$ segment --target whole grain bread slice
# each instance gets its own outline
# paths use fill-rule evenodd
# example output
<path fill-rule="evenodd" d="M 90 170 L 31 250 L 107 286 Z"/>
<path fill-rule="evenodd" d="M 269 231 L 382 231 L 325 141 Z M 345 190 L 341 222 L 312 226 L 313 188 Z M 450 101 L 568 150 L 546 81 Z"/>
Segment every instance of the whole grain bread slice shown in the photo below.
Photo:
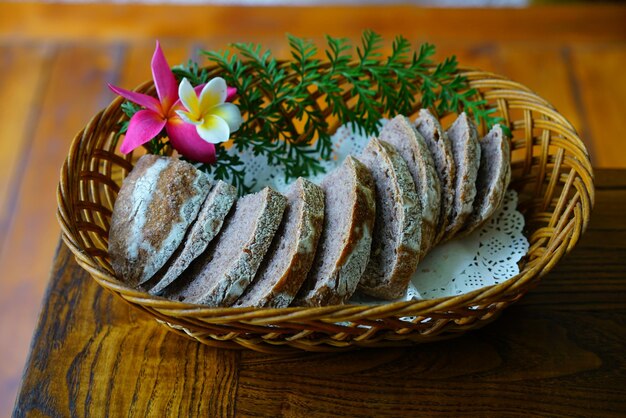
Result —
<path fill-rule="evenodd" d="M 231 306 L 244 291 L 254 276 L 271 243 L 273 237 L 279 226 L 286 204 L 286 198 L 281 194 L 268 187 L 259 192 L 245 196 L 238 200 L 234 212 L 230 214 L 216 240 L 210 244 L 207 250 L 193 262 L 180 278 L 165 289 L 162 294 L 166 298 L 215 307 Z"/>
<path fill-rule="evenodd" d="M 320 187 L 300 177 L 290 188 L 286 194 L 288 204 L 278 231 L 274 237 L 272 244 L 253 281 L 234 305 L 235 307 L 246 306 L 276 308 L 287 307 L 295 297 L 311 267 L 321 233 L 324 219 L 324 193 Z"/>
<path fill-rule="evenodd" d="M 397 151 L 406 162 L 414 182 L 421 209 L 421 228 L 420 260 L 426 255 L 435 238 L 441 203 L 441 187 L 433 159 L 425 139 L 416 129 L 405 116 L 400 115 L 387 122 L 380 132 L 380 139 L 394 146 Z"/>
<path fill-rule="evenodd" d="M 473 206 L 473 210 L 462 231 L 463 234 L 468 234 L 478 228 L 502 205 L 511 177 L 510 152 L 510 145 L 500 125 L 495 125 L 484 138 L 480 139 L 481 155 L 481 161 L 476 183 L 477 192 Z"/>
<path fill-rule="evenodd" d="M 421 109 L 415 123 L 416 128 L 425 139 L 433 158 L 439 179 L 441 188 L 441 203 L 438 221 L 437 233 L 431 247 L 437 244 L 442 238 L 446 232 L 454 202 L 455 184 L 455 165 L 450 141 L 447 135 L 443 130 L 437 118 L 432 115 L 427 109 Z"/>
<path fill-rule="evenodd" d="M 448 138 L 450 139 L 456 169 L 454 202 L 448 224 L 445 239 L 451 239 L 459 230 L 463 228 L 473 209 L 473 204 L 476 194 L 476 181 L 480 163 L 481 148 L 478 139 L 478 135 L 477 128 L 465 112 L 462 112 L 447 131 Z"/>
<path fill-rule="evenodd" d="M 370 258 L 364 273 L 360 280 L 358 290 L 372 296 L 384 299 L 397 299 L 406 293 L 408 284 L 418 265 L 421 236 L 420 226 L 421 222 L 421 210 L 414 183 L 407 164 L 393 146 L 373 138 L 360 155 L 360 159 L 369 170 L 375 183 L 376 213 Z"/>
<path fill-rule="evenodd" d="M 183 242 L 162 269 L 151 279 L 142 286 L 152 294 L 157 295 L 161 292 L 171 283 L 178 278 L 183 271 L 201 254 L 205 251 L 209 244 L 219 232 L 228 213 L 236 200 L 237 194 L 235 187 L 220 180 L 213 187 L 204 202 L 196 220 L 189 229 Z"/>
<path fill-rule="evenodd" d="M 371 175 L 366 167 L 354 157 L 348 155 L 342 165 L 326 176 L 321 183 L 325 196 L 324 225 L 312 268 L 293 304 L 307 306 L 323 306 L 343 303 L 351 297 L 355 290 L 368 262 L 376 210 L 374 185 Z"/>
<path fill-rule="evenodd" d="M 180 245 L 190 224 L 195 220 L 202 204 L 206 198 L 210 188 L 210 183 L 206 175 L 187 162 L 175 158 L 150 155 L 144 155 L 137 162 L 134 168 L 124 181 L 115 202 L 111 222 L 109 238 L 109 253 L 113 269 L 120 278 L 132 286 L 140 285 L 150 279 L 168 260 Z"/>

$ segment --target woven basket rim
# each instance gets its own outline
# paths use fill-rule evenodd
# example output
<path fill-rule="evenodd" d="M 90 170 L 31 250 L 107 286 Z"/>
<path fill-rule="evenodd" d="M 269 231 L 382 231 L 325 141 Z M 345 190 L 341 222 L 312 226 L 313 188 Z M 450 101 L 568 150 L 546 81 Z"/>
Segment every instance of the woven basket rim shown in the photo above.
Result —
<path fill-rule="evenodd" d="M 366 318 L 379 319 L 391 317 L 414 316 L 425 316 L 435 313 L 439 314 L 464 307 L 468 309 L 487 303 L 502 302 L 508 304 L 522 297 L 516 290 L 527 282 L 537 280 L 566 253 L 570 251 L 578 240 L 580 234 L 570 230 L 570 245 L 559 247 L 555 253 L 543 256 L 543 263 L 537 262 L 524 273 L 519 274 L 501 283 L 475 290 L 465 294 L 418 301 L 396 302 L 373 306 L 363 305 L 335 305 L 315 308 L 303 307 L 275 308 L 210 308 L 153 296 L 128 286 L 100 265 L 95 257 L 88 255 L 81 247 L 71 215 L 71 203 L 66 200 L 68 189 L 68 178 L 72 169 L 71 162 L 81 151 L 89 126 L 96 126 L 108 115 L 119 108 L 124 99 L 117 96 L 108 106 L 97 113 L 75 136 L 62 168 L 57 196 L 58 203 L 57 216 L 62 232 L 62 239 L 74 255 L 78 263 L 102 286 L 118 294 L 122 292 L 126 301 L 149 308 L 151 312 L 157 311 L 164 315 L 175 312 L 177 318 L 201 319 L 205 322 L 229 324 L 234 321 L 255 325 L 265 325 L 285 320 L 297 322 L 301 318 L 308 321 L 319 320 L 329 324 Z M 509 87 L 511 91 L 519 93 L 519 102 L 527 101 L 548 114 L 552 114 L 569 129 L 575 145 L 586 158 L 579 162 L 581 168 L 593 180 L 593 173 L 586 149 L 572 124 L 559 114 L 551 104 L 527 87 L 498 74 L 467 68 L 460 68 L 458 74 L 467 77 L 469 81 L 478 80 L 486 86 L 491 82 L 499 82 Z M 137 86 L 133 91 L 144 91 L 153 87 L 153 81 L 147 81 Z M 593 207 L 594 199 L 593 183 L 587 190 L 589 197 L 589 210 Z M 583 232 L 588 222 L 588 212 L 583 222 Z M 130 164 L 130 157 L 119 157 Z"/>

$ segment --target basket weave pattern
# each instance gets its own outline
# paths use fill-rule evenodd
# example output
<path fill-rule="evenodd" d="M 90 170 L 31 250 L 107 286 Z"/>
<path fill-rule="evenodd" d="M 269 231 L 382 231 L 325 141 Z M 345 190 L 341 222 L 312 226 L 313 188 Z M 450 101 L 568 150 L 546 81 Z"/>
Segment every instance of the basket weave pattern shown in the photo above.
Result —
<path fill-rule="evenodd" d="M 512 130 L 512 186 L 519 194 L 519 209 L 526 218 L 525 234 L 529 240 L 530 247 L 519 275 L 503 283 L 458 296 L 433 300 L 393 303 L 374 307 L 342 305 L 318 308 L 255 309 L 251 308 L 207 308 L 159 298 L 129 287 L 115 277 L 108 255 L 108 233 L 113 205 L 123 178 L 127 175 L 138 155 L 122 156 L 115 147 L 115 135 L 124 116 L 120 106 L 124 99 L 118 98 L 93 118 L 74 140 L 62 169 L 58 192 L 58 219 L 62 229 L 62 237 L 80 264 L 100 285 L 151 315 L 171 330 L 209 345 L 227 348 L 247 348 L 270 353 L 301 349 L 312 351 L 333 351 L 358 347 L 375 347 L 425 342 L 452 337 L 484 325 L 495 318 L 504 308 L 521 297 L 575 245 L 587 225 L 594 199 L 593 176 L 586 149 L 572 125 L 547 102 L 524 86 L 497 75 L 475 71 L 462 71 L 470 83 Z M 136 90 L 151 94 L 155 91 L 151 83 L 145 83 Z M 337 126 L 321 99 L 318 104 L 333 126 Z M 351 103 L 347 92 L 345 98 Z"/>

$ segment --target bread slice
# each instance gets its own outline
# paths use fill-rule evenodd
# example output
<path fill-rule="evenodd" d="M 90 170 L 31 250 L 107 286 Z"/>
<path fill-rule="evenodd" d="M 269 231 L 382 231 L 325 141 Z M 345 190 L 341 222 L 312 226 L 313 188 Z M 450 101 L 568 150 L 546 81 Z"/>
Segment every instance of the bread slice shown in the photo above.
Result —
<path fill-rule="evenodd" d="M 230 306 L 244 291 L 254 276 L 271 243 L 273 237 L 280 223 L 286 204 L 286 197 L 267 187 L 260 192 L 242 197 L 237 203 L 235 210 L 227 219 L 218 237 L 201 256 L 196 259 L 183 274 L 181 278 L 173 283 L 163 291 L 163 296 L 171 299 L 217 307 Z"/>
<path fill-rule="evenodd" d="M 367 168 L 354 157 L 348 156 L 342 165 L 326 176 L 321 183 L 325 196 L 324 224 L 313 266 L 302 288 L 296 298 L 295 305 L 318 306 L 341 304 L 348 300 L 354 292 L 368 262 L 371 246 L 372 234 L 376 210 L 373 179 Z"/>
<path fill-rule="evenodd" d="M 477 192 L 473 206 L 473 210 L 463 229 L 463 233 L 467 234 L 480 227 L 502 204 L 511 177 L 510 150 L 509 141 L 505 136 L 500 125 L 495 125 L 485 137 L 480 141 L 481 153 L 481 161 L 476 183 Z"/>
<path fill-rule="evenodd" d="M 397 299 L 405 293 L 411 276 L 417 268 L 421 238 L 421 232 L 419 228 L 421 221 L 421 211 L 413 180 L 406 163 L 393 146 L 373 138 L 362 153 L 360 159 L 371 172 L 375 184 L 376 214 L 369 261 L 359 284 L 359 290 L 369 295 L 384 299 Z"/>
<path fill-rule="evenodd" d="M 421 209 L 421 223 L 419 227 L 421 231 L 421 241 L 419 258 L 421 259 L 427 254 L 435 237 L 441 203 L 441 187 L 433 159 L 425 139 L 416 129 L 405 116 L 399 115 L 385 124 L 380 133 L 380 139 L 394 146 L 397 151 L 406 162 L 414 182 Z"/>
<path fill-rule="evenodd" d="M 448 130 L 447 134 L 452 146 L 452 150 L 456 169 L 454 202 L 448 224 L 445 239 L 451 239 L 464 226 L 473 209 L 473 204 L 476 194 L 476 183 L 477 175 L 480 164 L 481 149 L 479 144 L 477 128 L 472 121 L 468 118 L 467 113 L 462 112 Z"/>
<path fill-rule="evenodd" d="M 219 232 L 228 213 L 236 200 L 237 192 L 233 186 L 220 180 L 214 186 L 205 200 L 196 220 L 187 232 L 183 242 L 162 269 L 151 279 L 142 286 L 152 294 L 157 295 L 161 292 L 171 283 L 201 254 L 205 251 L 209 244 Z"/>
<path fill-rule="evenodd" d="M 324 219 L 324 193 L 320 187 L 300 177 L 290 188 L 286 195 L 288 202 L 281 225 L 273 240 L 272 244 L 253 281 L 241 297 L 237 301 L 234 306 L 247 306 L 277 308 L 287 307 L 295 297 L 311 267 L 321 233 Z"/>
<path fill-rule="evenodd" d="M 209 191 L 210 183 L 206 175 L 187 162 L 173 158 L 153 155 L 144 155 L 137 162 L 135 167 L 124 181 L 115 202 L 111 222 L 109 238 L 109 251 L 112 266 L 117 275 L 132 286 L 142 284 L 152 277 L 168 260 L 181 243 L 189 226 L 196 218 L 200 208 Z"/>
<path fill-rule="evenodd" d="M 443 130 L 438 120 L 426 109 L 421 109 L 415 123 L 416 128 L 425 139 L 432 155 L 440 182 L 441 190 L 441 203 L 436 236 L 432 246 L 436 245 L 442 238 L 446 231 L 454 203 L 455 171 L 455 165 L 450 141 L 447 135 Z"/>

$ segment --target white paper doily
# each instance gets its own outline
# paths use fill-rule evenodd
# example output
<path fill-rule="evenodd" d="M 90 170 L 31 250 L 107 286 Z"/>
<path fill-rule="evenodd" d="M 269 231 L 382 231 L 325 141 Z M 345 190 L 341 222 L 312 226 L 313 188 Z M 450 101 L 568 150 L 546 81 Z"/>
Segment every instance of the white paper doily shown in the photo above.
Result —
<path fill-rule="evenodd" d="M 285 192 L 289 184 L 285 182 L 284 170 L 280 168 L 268 165 L 267 160 L 265 156 L 255 156 L 250 153 L 238 153 L 245 166 L 245 184 L 255 184 L 252 190 L 254 192 L 261 190 L 264 186 L 269 186 L 280 192 Z M 320 159 L 320 165 L 325 168 L 327 173 L 341 164 L 348 155 L 359 155 L 368 142 L 369 138 L 364 135 L 360 135 L 356 132 L 348 125 L 342 125 L 332 137 L 333 149 L 331 157 L 328 161 Z M 318 185 L 326 174 L 323 173 L 318 175 L 308 177 L 307 179 Z M 238 152 L 231 148 L 230 152 Z M 386 123 L 386 120 L 381 120 L 381 123 Z"/>
<path fill-rule="evenodd" d="M 501 283 L 519 273 L 518 261 L 528 252 L 529 243 L 522 233 L 524 225 L 523 215 L 517 211 L 517 192 L 508 189 L 503 205 L 483 226 L 466 237 L 454 239 L 436 247 L 421 261 L 411 281 L 411 291 L 407 295 L 406 300 L 413 298 L 431 299 L 440 297 L 460 295 L 483 287 Z"/>
<path fill-rule="evenodd" d="M 503 282 L 519 273 L 518 261 L 528 252 L 529 243 L 522 233 L 525 218 L 517 210 L 517 195 L 515 191 L 508 190 L 503 205 L 483 227 L 466 237 L 452 240 L 436 247 L 420 263 L 417 270 L 413 276 L 406 295 L 401 300 L 417 300 L 460 295 L 487 286 Z M 268 166 L 266 158 L 241 152 L 240 156 L 246 167 L 245 181 L 250 184 L 257 180 L 253 192 L 269 186 L 280 192 L 284 192 L 288 186 L 285 182 L 284 171 L 276 167 Z M 348 125 L 342 125 L 332 137 L 333 144 L 333 154 L 330 160 L 321 162 L 327 173 L 341 164 L 347 155 L 359 155 L 369 140 L 367 136 L 359 134 Z M 376 300 L 360 295 L 355 295 L 350 302 L 355 303 L 376 304 L 389 302 Z M 310 177 L 309 180 L 319 184 L 325 174 Z M 383 126 L 387 120 L 381 120 Z"/>

